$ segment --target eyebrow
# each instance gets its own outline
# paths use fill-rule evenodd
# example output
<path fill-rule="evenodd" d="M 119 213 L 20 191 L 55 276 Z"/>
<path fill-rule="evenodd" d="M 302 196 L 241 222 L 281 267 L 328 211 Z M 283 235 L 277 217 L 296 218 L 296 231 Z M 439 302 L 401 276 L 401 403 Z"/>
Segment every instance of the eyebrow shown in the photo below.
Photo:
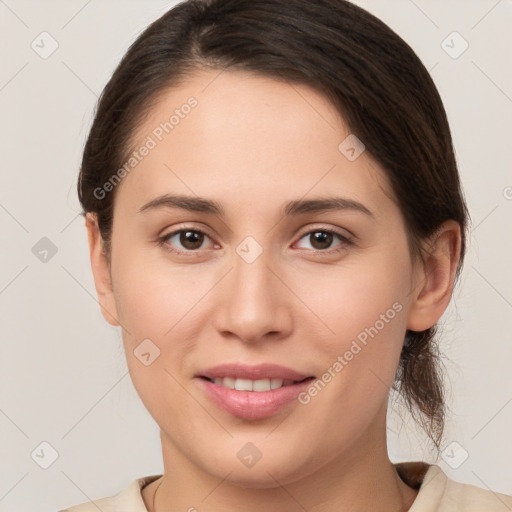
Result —
<path fill-rule="evenodd" d="M 285 204 L 282 211 L 284 216 L 293 216 L 306 213 L 327 211 L 334 210 L 347 210 L 358 211 L 367 215 L 373 217 L 373 213 L 365 206 L 360 202 L 345 198 L 339 197 L 328 197 L 324 198 L 303 200 L 294 200 Z M 180 195 L 175 195 L 165 194 L 154 199 L 143 205 L 138 211 L 139 213 L 162 208 L 177 208 L 195 212 L 207 213 L 223 217 L 225 216 L 225 212 L 222 206 L 215 201 L 205 198 Z"/>

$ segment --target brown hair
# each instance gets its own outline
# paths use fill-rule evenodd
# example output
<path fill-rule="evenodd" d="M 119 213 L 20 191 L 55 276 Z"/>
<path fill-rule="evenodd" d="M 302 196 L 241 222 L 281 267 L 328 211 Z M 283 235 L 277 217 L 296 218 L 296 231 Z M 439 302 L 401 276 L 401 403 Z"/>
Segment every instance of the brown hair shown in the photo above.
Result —
<path fill-rule="evenodd" d="M 96 193 L 123 164 L 132 151 L 131 138 L 147 112 L 165 90 L 178 85 L 187 74 L 198 69 L 247 70 L 280 80 L 307 85 L 325 95 L 339 112 L 352 132 L 365 143 L 366 149 L 386 172 L 406 223 L 413 253 L 420 254 L 420 242 L 434 233 L 445 220 L 453 219 L 460 224 L 462 233 L 461 256 L 457 276 L 462 264 L 468 215 L 460 184 L 448 121 L 440 96 L 428 72 L 410 47 L 384 23 L 366 11 L 345 0 L 188 0 L 177 5 L 151 24 L 130 47 L 102 92 L 84 150 L 78 184 L 78 194 L 84 213 L 95 212 L 108 256 L 110 247 L 115 190 L 101 198 Z M 400 392 L 409 410 L 439 448 L 444 428 L 445 407 L 438 352 L 434 337 L 435 327 L 422 332 L 407 331 L 393 388 Z"/>

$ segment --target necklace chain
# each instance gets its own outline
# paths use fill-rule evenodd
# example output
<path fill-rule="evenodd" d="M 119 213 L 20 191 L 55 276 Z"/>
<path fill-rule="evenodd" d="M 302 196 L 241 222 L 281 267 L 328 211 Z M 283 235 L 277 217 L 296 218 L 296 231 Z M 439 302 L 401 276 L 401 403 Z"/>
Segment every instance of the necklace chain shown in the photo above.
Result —
<path fill-rule="evenodd" d="M 152 506 L 152 512 L 156 512 L 155 511 L 156 495 L 159 488 L 163 481 L 163 477 L 162 479 L 155 490 L 153 497 Z"/>

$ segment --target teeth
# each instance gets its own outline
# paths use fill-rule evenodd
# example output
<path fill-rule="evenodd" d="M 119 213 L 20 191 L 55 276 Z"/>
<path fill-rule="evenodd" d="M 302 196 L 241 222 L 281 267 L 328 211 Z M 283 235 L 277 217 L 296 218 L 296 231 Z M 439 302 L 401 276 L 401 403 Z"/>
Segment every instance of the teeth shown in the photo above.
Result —
<path fill-rule="evenodd" d="M 271 389 L 275 389 L 280 388 L 283 384 L 284 381 L 281 379 L 271 379 L 270 384 Z"/>
<path fill-rule="evenodd" d="M 292 385 L 295 381 L 287 379 L 286 380 L 280 379 L 261 379 L 257 380 L 243 379 L 235 379 L 228 377 L 223 378 L 217 378 L 213 379 L 214 383 L 231 389 L 235 389 L 241 391 L 249 391 L 262 392 L 280 388 L 284 386 Z"/>
<path fill-rule="evenodd" d="M 271 381 L 268 379 L 262 379 L 260 380 L 255 380 L 253 383 L 252 387 L 253 391 L 261 392 L 265 391 L 269 391 L 271 388 Z"/>
<path fill-rule="evenodd" d="M 253 383 L 251 380 L 245 379 L 236 379 L 235 384 L 235 389 L 241 391 L 252 391 L 253 389 Z"/>
<path fill-rule="evenodd" d="M 229 378 L 223 378 L 225 379 L 221 379 L 221 385 L 223 385 L 223 386 L 231 389 L 235 389 L 235 379 Z"/>

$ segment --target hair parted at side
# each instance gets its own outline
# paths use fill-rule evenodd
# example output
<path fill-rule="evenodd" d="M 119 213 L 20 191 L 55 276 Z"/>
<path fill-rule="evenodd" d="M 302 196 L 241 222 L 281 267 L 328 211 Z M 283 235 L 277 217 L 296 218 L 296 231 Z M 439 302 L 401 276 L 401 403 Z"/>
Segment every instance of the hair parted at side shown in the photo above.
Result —
<path fill-rule="evenodd" d="M 433 234 L 444 221 L 452 219 L 460 223 L 462 236 L 458 277 L 464 256 L 468 215 L 460 183 L 448 121 L 440 96 L 428 72 L 411 48 L 383 22 L 358 6 L 344 0 L 188 0 L 178 4 L 150 25 L 130 47 L 102 92 L 85 146 L 78 183 L 78 196 L 84 213 L 95 212 L 107 254 L 110 250 L 115 190 L 102 198 L 95 194 L 123 164 L 132 151 L 131 138 L 146 114 L 162 92 L 178 84 L 190 73 L 199 69 L 246 70 L 276 79 L 310 86 L 325 96 L 339 112 L 349 128 L 365 145 L 366 149 L 382 167 L 387 175 L 406 223 L 412 251 L 419 255 L 420 242 Z M 435 327 L 422 332 L 407 332 L 394 385 L 416 420 L 420 422 L 438 449 L 444 429 L 445 405 L 439 355 L 434 335 Z"/>

